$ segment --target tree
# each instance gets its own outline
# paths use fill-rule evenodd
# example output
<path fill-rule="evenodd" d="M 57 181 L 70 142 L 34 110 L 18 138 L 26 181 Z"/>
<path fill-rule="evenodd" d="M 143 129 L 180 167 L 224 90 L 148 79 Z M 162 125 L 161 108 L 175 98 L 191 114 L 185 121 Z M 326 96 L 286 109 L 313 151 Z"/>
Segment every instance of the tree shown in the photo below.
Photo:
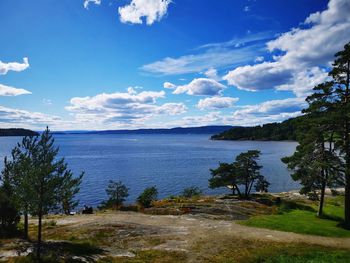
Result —
<path fill-rule="evenodd" d="M 326 186 L 333 187 L 341 185 L 342 181 L 339 176 L 338 177 L 341 167 L 341 160 L 335 153 L 332 142 L 330 142 L 328 147 L 326 147 L 326 138 L 327 131 L 326 129 L 330 125 L 321 125 L 324 119 L 319 116 L 315 119 L 309 118 L 313 116 L 310 114 L 308 121 L 301 126 L 302 131 L 298 141 L 299 143 L 295 152 L 292 156 L 282 158 L 282 161 L 287 164 L 289 169 L 293 170 L 292 178 L 296 181 L 299 181 L 302 186 L 300 190 L 300 194 L 311 194 L 317 197 L 319 192 L 320 197 L 319 202 L 318 216 L 322 216 L 323 214 L 324 199 Z M 328 140 L 333 141 L 332 137 L 327 139 Z"/>
<path fill-rule="evenodd" d="M 151 206 L 152 202 L 157 200 L 158 191 L 156 187 L 157 186 L 151 186 L 153 187 L 149 187 L 144 190 L 143 193 L 141 193 L 137 199 L 137 202 L 143 206 L 143 207 L 147 208 Z"/>
<path fill-rule="evenodd" d="M 243 185 L 244 193 L 244 198 L 249 198 L 249 196 L 253 186 L 260 191 L 267 191 L 269 184 L 263 175 L 260 174 L 260 169 L 263 167 L 259 165 L 258 166 L 257 161 L 260 155 L 260 151 L 256 150 L 252 150 L 245 152 L 238 155 L 233 163 L 220 163 L 219 168 L 211 170 L 212 176 L 209 180 L 209 187 L 214 188 L 225 186 L 230 186 L 233 190 L 233 194 L 235 194 L 235 190 L 237 190 L 239 196 L 242 197 L 242 194 L 240 190 L 239 185 Z"/>
<path fill-rule="evenodd" d="M 61 181 L 59 185 L 59 198 L 61 205 L 61 209 L 64 214 L 68 215 L 72 212 L 71 211 L 75 209 L 79 203 L 79 201 L 75 199 L 76 193 L 77 195 L 80 190 L 80 185 L 82 181 L 83 175 L 84 177 L 84 172 L 79 175 L 78 177 L 74 178 L 73 175 L 72 171 L 67 168 L 67 164 L 63 163 L 61 168 L 63 172 L 62 171 L 63 175 L 60 179 Z"/>
<path fill-rule="evenodd" d="M 338 132 L 342 139 L 342 143 L 338 146 L 344 158 L 345 162 L 345 223 L 345 228 L 350 228 L 350 42 L 345 45 L 343 50 L 335 54 L 336 59 L 333 64 L 333 68 L 329 75 L 334 79 L 333 93 L 330 99 L 335 99 L 334 101 L 335 107 L 339 117 L 338 119 L 339 121 Z"/>
<path fill-rule="evenodd" d="M 73 199 L 78 190 L 82 175 L 76 179 L 73 179 L 71 171 L 67 169 L 67 166 L 63 158 L 57 158 L 58 150 L 54 145 L 54 140 L 48 128 L 38 137 L 26 137 L 12 150 L 12 161 L 5 160 L 5 166 L 3 173 L 14 190 L 12 198 L 25 213 L 29 213 L 38 216 L 38 237 L 37 256 L 40 261 L 40 255 L 42 239 L 42 217 L 50 211 L 58 208 L 60 204 L 64 203 L 69 206 L 74 205 Z"/>
<path fill-rule="evenodd" d="M 337 181 L 341 181 L 344 176 L 345 186 L 344 227 L 350 228 L 350 134 L 350 47 L 350 43 L 345 45 L 343 50 L 335 54 L 335 59 L 332 70 L 329 72 L 330 80 L 315 87 L 312 95 L 306 99 L 310 106 L 304 112 L 311 115 L 312 118 L 317 120 L 316 123 L 323 139 L 318 139 L 318 148 L 323 147 L 327 141 L 332 148 L 334 152 L 338 153 L 340 158 L 344 161 L 343 167 L 336 168 L 338 176 Z M 320 160 L 323 166 L 329 161 L 322 157 Z M 328 168 L 323 167 L 320 172 L 328 172 Z M 328 122 L 332 127 L 324 124 Z M 324 176 L 327 177 L 326 173 Z"/>
<path fill-rule="evenodd" d="M 238 185 L 240 185 L 241 178 L 240 178 L 236 168 L 235 163 L 219 163 L 219 167 L 215 169 L 210 169 L 212 176 L 209 180 L 209 187 L 211 188 L 228 187 L 232 189 L 232 193 L 234 196 L 237 189 L 237 191 L 239 196 L 241 197 L 241 193 L 239 188 Z"/>
<path fill-rule="evenodd" d="M 236 162 L 235 162 L 237 169 L 242 181 L 243 181 L 245 191 L 244 191 L 246 199 L 247 198 L 248 198 L 252 188 L 256 180 L 263 178 L 260 174 L 260 170 L 262 167 L 257 164 L 257 159 L 259 158 L 260 152 L 261 151 L 255 150 L 250 150 L 246 152 L 239 154 L 236 158 Z"/>
<path fill-rule="evenodd" d="M 30 201 L 36 193 L 32 188 L 31 181 L 30 179 L 33 173 L 32 165 L 33 166 L 31 153 L 35 144 L 37 143 L 37 137 L 24 137 L 21 142 L 17 144 L 11 152 L 11 161 L 5 156 L 4 163 L 4 168 L 2 173 L 4 180 L 8 185 L 11 189 L 11 193 L 9 196 L 16 207 L 24 216 L 24 238 L 28 240 L 28 215 L 30 211 Z"/>
<path fill-rule="evenodd" d="M 191 187 L 185 188 L 183 191 L 182 196 L 186 198 L 198 197 L 199 196 L 203 193 L 202 192 L 198 187 L 192 186 Z"/>
<path fill-rule="evenodd" d="M 106 192 L 109 198 L 108 200 L 103 202 L 102 205 L 105 207 L 113 207 L 114 209 L 118 209 L 123 203 L 129 195 L 128 191 L 129 189 L 120 181 L 116 181 L 110 180 L 106 190 Z"/>

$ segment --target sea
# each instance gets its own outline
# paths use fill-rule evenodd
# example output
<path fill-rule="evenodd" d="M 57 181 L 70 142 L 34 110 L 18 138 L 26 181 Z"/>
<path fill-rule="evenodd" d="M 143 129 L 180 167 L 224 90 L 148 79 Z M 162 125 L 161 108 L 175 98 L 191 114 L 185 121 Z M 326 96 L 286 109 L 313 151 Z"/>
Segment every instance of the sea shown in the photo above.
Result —
<path fill-rule="evenodd" d="M 207 195 L 231 193 L 227 188 L 212 189 L 208 188 L 208 180 L 211 176 L 210 169 L 216 168 L 220 162 L 232 162 L 239 153 L 256 149 L 261 151 L 261 156 L 258 162 L 263 166 L 261 172 L 271 184 L 269 190 L 271 192 L 280 192 L 294 190 L 299 188 L 299 184 L 293 181 L 285 164 L 281 163 L 281 158 L 293 154 L 297 145 L 296 142 L 283 141 L 279 142 L 273 141 L 226 141 L 210 140 L 210 134 L 110 134 L 56 134 L 55 139 L 55 145 L 59 147 L 59 157 L 64 157 L 70 168 L 76 176 L 84 170 L 85 173 L 79 194 L 75 197 L 79 200 L 79 207 L 86 205 L 96 207 L 107 198 L 105 190 L 109 180 L 121 180 L 129 189 L 129 196 L 126 202 L 133 203 L 141 192 L 147 187 L 156 186 L 159 193 L 158 197 L 163 198 L 173 195 L 180 195 L 185 187 L 197 186 Z M 0 137 L 0 169 L 3 170 L 3 160 L 5 156 L 10 156 L 11 150 L 22 137 Z"/>

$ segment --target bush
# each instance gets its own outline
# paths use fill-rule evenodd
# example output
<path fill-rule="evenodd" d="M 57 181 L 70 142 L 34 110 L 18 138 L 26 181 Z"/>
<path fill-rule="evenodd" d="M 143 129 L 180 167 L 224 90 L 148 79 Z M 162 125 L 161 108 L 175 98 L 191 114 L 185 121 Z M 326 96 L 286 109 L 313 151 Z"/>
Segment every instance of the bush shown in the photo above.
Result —
<path fill-rule="evenodd" d="M 154 187 L 149 187 L 144 190 L 142 194 L 137 198 L 137 202 L 141 205 L 146 208 L 151 206 L 153 201 L 156 201 L 157 199 L 158 191 L 156 187 L 157 186 L 152 186 Z"/>
<path fill-rule="evenodd" d="M 202 191 L 197 187 L 193 186 L 186 188 L 183 190 L 182 196 L 186 198 L 198 197 L 198 196 L 202 195 Z"/>

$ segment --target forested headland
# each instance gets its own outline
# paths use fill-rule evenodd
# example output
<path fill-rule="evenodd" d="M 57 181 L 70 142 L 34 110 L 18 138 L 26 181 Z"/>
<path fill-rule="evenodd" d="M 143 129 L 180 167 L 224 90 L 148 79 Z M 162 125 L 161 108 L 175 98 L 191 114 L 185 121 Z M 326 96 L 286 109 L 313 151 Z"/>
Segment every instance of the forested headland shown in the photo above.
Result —
<path fill-rule="evenodd" d="M 299 116 L 301 117 L 292 118 L 284 121 L 280 123 L 270 123 L 262 125 L 251 127 L 235 127 L 221 133 L 212 136 L 211 139 L 218 140 L 251 140 L 272 141 L 293 140 L 297 140 L 297 134 L 298 126 L 302 123 L 304 116 Z"/>
<path fill-rule="evenodd" d="M 3 136 L 36 136 L 39 134 L 36 132 L 28 129 L 18 128 L 10 128 L 8 129 L 0 129 L 0 137 Z"/>

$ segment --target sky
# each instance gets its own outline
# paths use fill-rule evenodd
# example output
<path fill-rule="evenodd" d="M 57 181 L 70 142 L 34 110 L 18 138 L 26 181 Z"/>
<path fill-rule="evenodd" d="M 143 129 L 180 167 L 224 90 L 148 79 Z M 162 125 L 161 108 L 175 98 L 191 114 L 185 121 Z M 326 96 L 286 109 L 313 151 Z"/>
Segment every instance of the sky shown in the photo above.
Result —
<path fill-rule="evenodd" d="M 232 125 L 249 126 L 272 122 L 278 122 L 300 115 L 300 110 L 306 106 L 305 99 L 315 85 L 327 80 L 334 54 L 350 41 L 350 0 L 199 0 L 0 0 L 0 128 L 19 127 L 41 130 L 48 126 L 53 130 L 90 130 L 204 126 L 209 125 Z"/>

